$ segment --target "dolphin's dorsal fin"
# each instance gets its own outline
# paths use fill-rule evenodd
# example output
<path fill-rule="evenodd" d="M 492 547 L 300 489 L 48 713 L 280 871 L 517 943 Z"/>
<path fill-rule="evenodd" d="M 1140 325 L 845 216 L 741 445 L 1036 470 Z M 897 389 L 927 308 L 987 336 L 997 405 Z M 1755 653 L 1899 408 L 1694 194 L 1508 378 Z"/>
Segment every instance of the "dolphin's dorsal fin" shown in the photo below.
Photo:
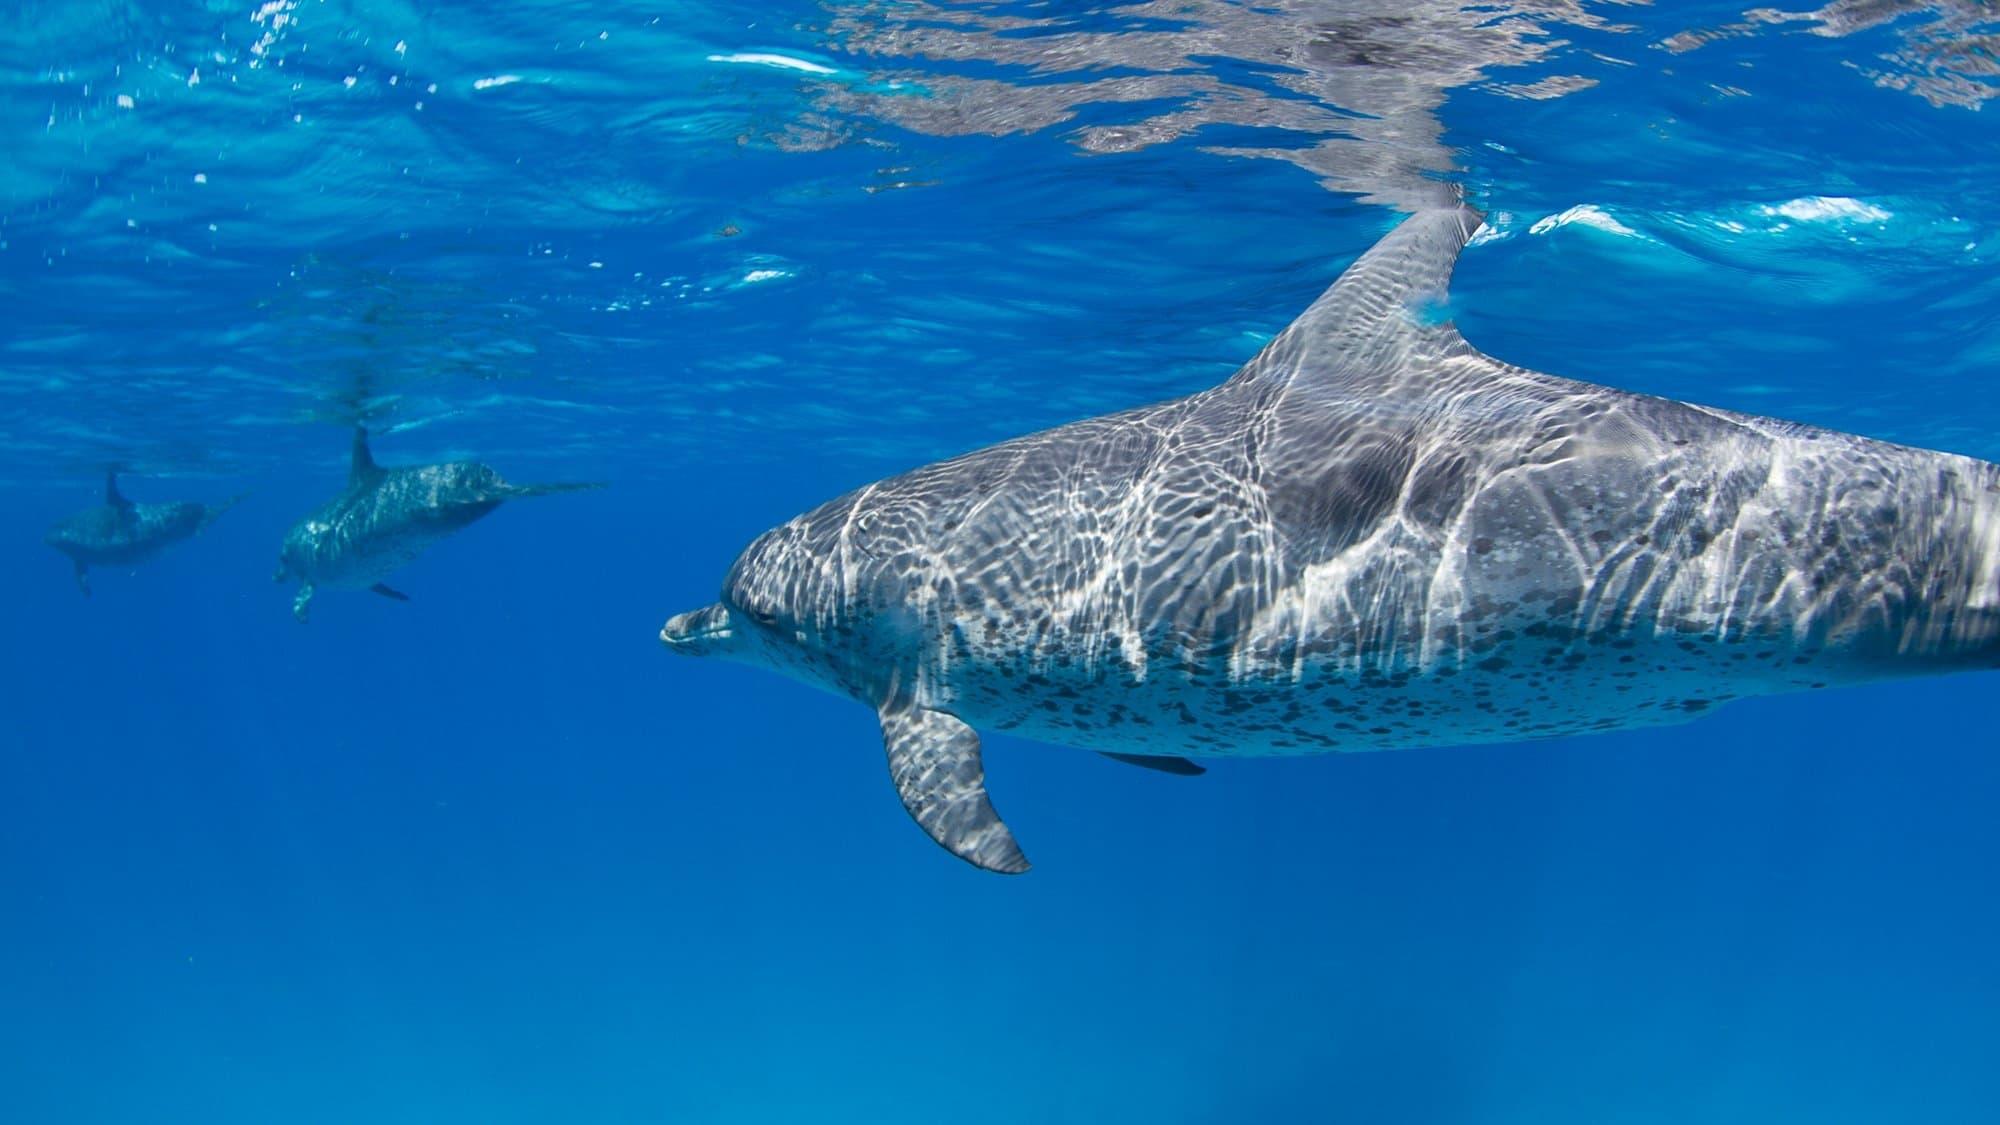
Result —
<path fill-rule="evenodd" d="M 1026 871 L 1030 865 L 986 795 L 978 733 L 960 719 L 941 711 L 908 704 L 892 704 L 881 709 L 880 718 L 892 779 L 908 812 L 934 840 L 957 856 L 985 870 L 1014 875 Z"/>
<path fill-rule="evenodd" d="M 356 426 L 353 437 L 349 484 L 353 486 L 363 485 L 373 481 L 382 472 L 373 459 L 369 448 L 367 430 L 361 426 Z"/>
<path fill-rule="evenodd" d="M 1230 381 L 1279 382 L 1291 386 L 1366 372 L 1379 373 L 1406 366 L 1414 358 L 1442 358 L 1469 348 L 1442 316 L 1441 307 L 1457 257 L 1484 221 L 1480 213 L 1462 205 L 1413 213 L 1348 267 L 1331 287 Z"/>
<path fill-rule="evenodd" d="M 105 503 L 110 507 L 121 510 L 132 508 L 132 502 L 122 495 L 117 484 L 117 470 L 107 470 L 105 485 Z"/>

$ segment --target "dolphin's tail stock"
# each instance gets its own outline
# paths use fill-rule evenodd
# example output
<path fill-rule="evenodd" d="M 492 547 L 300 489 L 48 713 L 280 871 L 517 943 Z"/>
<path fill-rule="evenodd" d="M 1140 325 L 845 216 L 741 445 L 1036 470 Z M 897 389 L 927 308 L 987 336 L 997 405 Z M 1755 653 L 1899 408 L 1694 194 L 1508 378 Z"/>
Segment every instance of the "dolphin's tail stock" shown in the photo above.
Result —
<path fill-rule="evenodd" d="M 511 498 L 521 498 L 601 489 L 607 486 L 607 482 L 596 481 L 594 482 L 564 482 L 526 485 L 508 484 L 504 486 L 505 495 Z"/>

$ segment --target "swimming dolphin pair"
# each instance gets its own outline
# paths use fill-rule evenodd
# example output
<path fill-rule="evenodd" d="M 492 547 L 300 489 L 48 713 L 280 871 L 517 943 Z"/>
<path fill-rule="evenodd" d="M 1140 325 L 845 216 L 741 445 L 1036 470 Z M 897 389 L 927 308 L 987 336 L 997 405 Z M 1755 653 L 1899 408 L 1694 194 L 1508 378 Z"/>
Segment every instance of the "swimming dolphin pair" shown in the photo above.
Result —
<path fill-rule="evenodd" d="M 1353 264 L 1308 310 L 1226 383 L 1182 399 L 1062 426 L 870 484 L 764 533 L 737 558 L 716 604 L 671 618 L 660 634 L 669 649 L 765 665 L 862 702 L 877 711 L 893 782 L 911 816 L 945 849 L 988 871 L 1021 873 L 1029 864 L 984 791 L 980 727 L 1183 769 L 1183 757 L 1289 755 L 1509 741 L 1684 721 L 1733 698 L 1917 674 L 2000 666 L 2000 465 L 1572 381 L 1494 360 L 1431 314 L 1481 216 L 1461 206 L 1415 213 Z"/>
<path fill-rule="evenodd" d="M 123 496 L 117 485 L 117 470 L 106 472 L 104 503 L 64 518 L 47 531 L 44 542 L 71 558 L 75 581 L 86 598 L 92 593 L 88 574 L 90 566 L 130 565 L 148 560 L 171 545 L 193 537 L 243 498 L 241 494 L 214 506 L 194 502 L 136 503 Z"/>
<path fill-rule="evenodd" d="M 372 459 L 366 429 L 355 427 L 348 483 L 340 494 L 295 524 L 284 538 L 274 581 L 298 580 L 301 584 L 293 603 L 293 616 L 305 623 L 317 587 L 366 589 L 397 600 L 409 599 L 382 581 L 436 542 L 486 516 L 506 500 L 603 487 L 600 483 L 511 485 L 485 464 L 470 461 L 383 468 Z"/>
<path fill-rule="evenodd" d="M 302 584 L 293 604 L 293 614 L 303 623 L 317 586 L 367 588 L 400 601 L 408 598 L 381 581 L 434 543 L 484 517 L 508 499 L 595 488 L 601 484 L 581 483 L 523 486 L 508 483 L 487 465 L 475 462 L 452 462 L 384 469 L 372 461 L 365 428 L 354 433 L 349 481 L 342 493 L 293 526 L 283 540 L 276 580 L 298 579 Z M 242 497 L 211 506 L 197 503 L 135 504 L 120 495 L 114 472 L 107 474 L 105 504 L 69 516 L 50 529 L 44 541 L 71 557 L 80 589 L 89 596 L 88 566 L 137 563 L 200 531 Z"/>

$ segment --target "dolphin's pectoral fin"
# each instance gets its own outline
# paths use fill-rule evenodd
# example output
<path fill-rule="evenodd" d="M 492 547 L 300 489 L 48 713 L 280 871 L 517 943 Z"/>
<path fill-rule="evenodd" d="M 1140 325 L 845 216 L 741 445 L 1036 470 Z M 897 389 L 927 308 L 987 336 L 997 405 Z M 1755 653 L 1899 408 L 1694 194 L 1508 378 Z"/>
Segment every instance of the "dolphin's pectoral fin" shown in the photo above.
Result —
<path fill-rule="evenodd" d="M 88 576 L 88 566 L 81 560 L 76 558 L 73 562 L 73 572 L 76 583 L 83 596 L 90 597 L 92 592 Z"/>
<path fill-rule="evenodd" d="M 885 707 L 880 717 L 892 778 L 908 812 L 940 845 L 975 866 L 1000 873 L 1015 874 L 1028 870 L 1028 861 L 990 803 L 984 785 L 979 736 L 968 724 L 944 712 L 913 706 Z"/>
<path fill-rule="evenodd" d="M 376 583 L 369 588 L 371 592 L 395 600 L 407 602 L 411 600 L 408 595 L 394 589 L 383 583 Z"/>
<path fill-rule="evenodd" d="M 1133 754 L 1099 751 L 1100 755 L 1113 760 L 1162 772 L 1182 776 L 1197 776 L 1207 772 L 1204 767 L 1188 759 L 1174 756 Z"/>
<path fill-rule="evenodd" d="M 307 622 L 309 613 L 309 606 L 314 594 L 314 587 L 309 583 L 301 586 L 295 597 L 292 608 L 293 616 L 301 623 Z"/>

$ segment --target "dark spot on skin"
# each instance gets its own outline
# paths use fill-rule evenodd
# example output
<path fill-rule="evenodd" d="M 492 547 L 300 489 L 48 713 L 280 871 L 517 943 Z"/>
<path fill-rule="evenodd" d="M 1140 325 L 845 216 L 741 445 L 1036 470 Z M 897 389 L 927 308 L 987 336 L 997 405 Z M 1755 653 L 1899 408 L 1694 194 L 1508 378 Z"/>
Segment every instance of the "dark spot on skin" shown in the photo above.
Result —
<path fill-rule="evenodd" d="M 1492 539 L 1485 537 L 1479 537 L 1474 540 L 1472 545 L 1475 553 L 1480 555 L 1484 555 L 1490 552 L 1494 545 Z"/>

